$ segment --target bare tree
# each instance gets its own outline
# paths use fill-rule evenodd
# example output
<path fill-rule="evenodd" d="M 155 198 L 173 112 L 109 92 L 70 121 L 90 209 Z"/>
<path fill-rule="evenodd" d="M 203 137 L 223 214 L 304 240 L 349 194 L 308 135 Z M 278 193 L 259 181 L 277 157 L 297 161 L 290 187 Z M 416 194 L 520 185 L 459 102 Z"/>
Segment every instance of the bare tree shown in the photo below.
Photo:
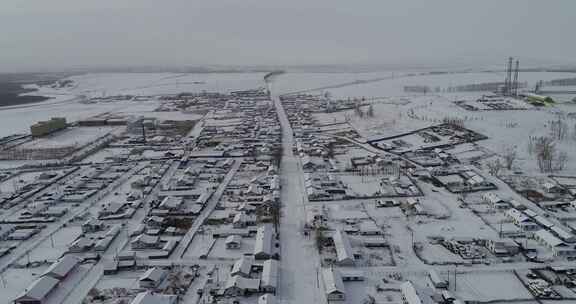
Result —
<path fill-rule="evenodd" d="M 499 173 L 504 166 L 503 165 L 499 158 L 496 159 L 491 161 L 487 163 L 487 166 L 490 174 L 494 176 L 498 176 Z"/>
<path fill-rule="evenodd" d="M 517 158 L 517 155 L 516 146 L 510 146 L 504 149 L 503 157 L 505 164 L 507 170 L 511 170 Z"/>
<path fill-rule="evenodd" d="M 568 161 L 568 155 L 565 151 L 558 153 L 558 155 L 555 159 L 554 169 L 557 171 L 559 171 L 564 170 Z"/>
<path fill-rule="evenodd" d="M 367 111 L 367 116 L 371 118 L 374 117 L 374 109 L 372 104 L 370 104 Z"/>
<path fill-rule="evenodd" d="M 556 152 L 556 147 L 553 140 L 549 137 L 540 137 L 536 139 L 534 147 L 534 151 L 536 154 L 538 167 L 542 173 L 549 172 L 553 172 L 553 165 Z"/>
<path fill-rule="evenodd" d="M 361 118 L 363 118 L 364 117 L 364 113 L 362 109 L 361 108 L 361 103 L 359 102 L 357 103 L 356 104 L 354 109 L 354 113 Z"/>
<path fill-rule="evenodd" d="M 557 120 L 550 121 L 548 122 L 550 134 L 553 139 L 558 140 L 563 140 L 567 138 L 568 132 L 568 125 L 563 118 L 559 116 Z"/>

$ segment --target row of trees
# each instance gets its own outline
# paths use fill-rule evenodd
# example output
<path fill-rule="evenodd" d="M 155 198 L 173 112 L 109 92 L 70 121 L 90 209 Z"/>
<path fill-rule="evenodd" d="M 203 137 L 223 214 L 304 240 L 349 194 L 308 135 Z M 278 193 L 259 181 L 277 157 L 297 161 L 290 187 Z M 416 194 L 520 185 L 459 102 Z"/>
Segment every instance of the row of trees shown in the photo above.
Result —
<path fill-rule="evenodd" d="M 563 151 L 559 151 L 554 139 L 552 137 L 544 136 L 529 136 L 528 151 L 530 155 L 535 155 L 538 167 L 542 173 L 548 173 L 563 170 L 567 164 L 568 158 L 568 154 Z"/>

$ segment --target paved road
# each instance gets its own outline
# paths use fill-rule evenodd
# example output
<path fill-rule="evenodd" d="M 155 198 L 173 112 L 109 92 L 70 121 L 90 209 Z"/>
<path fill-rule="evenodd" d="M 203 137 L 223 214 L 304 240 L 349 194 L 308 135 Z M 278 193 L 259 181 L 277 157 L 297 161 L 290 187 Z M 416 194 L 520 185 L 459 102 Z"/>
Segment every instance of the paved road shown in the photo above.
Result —
<path fill-rule="evenodd" d="M 283 205 L 283 214 L 280 224 L 280 237 L 282 241 L 280 267 L 280 281 L 277 296 L 281 303 L 326 303 L 322 283 L 319 279 L 319 257 L 314 244 L 312 240 L 306 237 L 301 233 L 305 216 L 304 201 L 303 173 L 297 157 L 295 157 L 292 150 L 293 144 L 293 132 L 283 107 L 277 96 L 274 101 L 282 129 L 283 156 L 280 167 L 281 175 L 281 201 Z"/>

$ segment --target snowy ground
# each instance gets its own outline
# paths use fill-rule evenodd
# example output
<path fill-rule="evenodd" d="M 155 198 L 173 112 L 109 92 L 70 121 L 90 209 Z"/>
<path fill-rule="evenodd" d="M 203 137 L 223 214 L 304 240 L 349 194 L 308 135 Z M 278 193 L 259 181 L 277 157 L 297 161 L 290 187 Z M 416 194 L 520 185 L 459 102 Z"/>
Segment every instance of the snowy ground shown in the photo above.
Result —
<path fill-rule="evenodd" d="M 424 195 L 418 199 L 425 215 L 414 215 L 406 211 L 406 198 L 394 198 L 402 205 L 377 209 L 375 199 L 322 202 L 309 202 L 306 197 L 300 159 L 292 151 L 294 135 L 280 102 L 274 97 L 283 129 L 284 157 L 280 165 L 282 189 L 280 195 L 283 206 L 280 228 L 280 281 L 277 296 L 281 303 L 325 303 L 324 285 L 318 275 L 322 264 L 311 235 L 307 236 L 302 231 L 307 210 L 324 206 L 330 229 L 352 227 L 355 222 L 372 221 L 378 225 L 388 246 L 380 249 L 364 249 L 361 242 L 366 237 L 351 233 L 353 250 L 379 256 L 369 261 L 359 261 L 355 267 L 341 267 L 343 271 L 363 271 L 366 277 L 364 282 L 346 282 L 347 303 L 361 303 L 367 294 L 374 295 L 378 303 L 401 303 L 398 285 L 406 279 L 421 285 L 426 285 L 424 272 L 432 266 L 425 263 L 463 263 L 463 259 L 440 245 L 431 243 L 429 237 L 500 239 L 496 228 L 505 218 L 501 212 L 491 212 L 487 204 L 480 202 L 481 193 L 469 195 L 463 205 L 459 196 L 417 180 Z M 534 157 L 527 153 L 528 136 L 548 134 L 547 124 L 561 110 L 565 114 L 576 111 L 576 106 L 565 104 L 544 108 L 519 111 L 468 111 L 452 103 L 457 100 L 478 98 L 482 93 L 446 93 L 448 87 L 478 83 L 503 81 L 503 73 L 457 73 L 429 75 L 397 71 L 372 73 L 288 73 L 277 76 L 270 86 L 274 95 L 303 91 L 340 98 L 366 97 L 366 102 L 373 106 L 375 115 L 370 118 L 356 116 L 353 110 L 331 113 L 316 113 L 312 116 L 321 124 L 340 124 L 322 127 L 321 132 L 329 134 L 344 130 L 355 130 L 361 137 L 349 146 L 341 147 L 346 153 L 335 157 L 343 168 L 353 157 L 371 155 L 375 150 L 364 144 L 368 140 L 385 136 L 392 136 L 441 123 L 444 118 L 462 119 L 465 127 L 489 137 L 475 144 L 462 144 L 448 151 L 462 161 L 492 157 L 507 147 L 516 146 L 518 157 L 513 169 L 529 176 L 540 176 Z M 56 116 L 64 116 L 70 121 L 100 115 L 134 115 L 176 120 L 197 120 L 204 116 L 179 112 L 154 112 L 161 103 L 157 95 L 187 92 L 227 92 L 265 86 L 262 73 L 195 74 L 161 73 L 127 74 L 88 74 L 69 77 L 73 85 L 64 89 L 39 88 L 35 94 L 55 97 L 42 103 L 0 108 L 0 136 L 27 132 L 30 124 Z M 450 290 L 462 301 L 513 301 L 531 303 L 532 297 L 511 270 L 517 268 L 524 269 L 540 266 L 520 258 L 507 265 L 490 256 L 491 265 L 458 266 L 457 287 L 451 282 Z M 202 234 L 189 231 L 190 246 L 180 244 L 172 258 L 160 261 L 147 260 L 144 253 L 138 255 L 149 263 L 222 265 L 222 277 L 226 276 L 229 262 L 253 251 L 255 239 L 242 238 L 242 249 L 226 250 L 223 237 L 216 240 L 206 259 L 198 259 L 213 242 L 210 233 Z M 18 262 L 57 258 L 79 233 L 79 220 L 47 237 L 47 232 L 29 254 L 19 257 Z M 135 289 L 141 271 L 125 271 L 113 276 L 101 276 L 99 267 L 92 271 L 87 267 L 80 270 L 90 272 L 88 281 L 81 284 L 85 292 L 75 289 L 73 294 L 84 295 L 92 286 L 101 289 L 121 288 Z M 4 278 L 0 294 L 3 299 L 13 299 L 45 269 L 47 265 L 29 269 L 8 268 L 1 274 Z M 106 132 L 108 128 L 76 128 L 27 144 L 32 146 L 63 145 L 90 141 Z M 124 201 L 133 181 L 142 176 L 127 177 L 112 193 L 100 197 L 95 205 L 74 208 L 96 214 L 101 203 L 112 201 Z M 356 193 L 372 193 L 380 188 L 378 179 L 347 175 L 340 178 Z M 483 175 L 499 187 L 494 192 L 506 199 L 515 199 L 540 212 L 546 212 L 517 194 L 500 180 L 482 171 Z M 569 153 L 568 165 L 559 175 L 576 176 L 576 140 L 557 141 L 558 148 Z M 569 73 L 522 73 L 520 79 L 532 87 L 537 81 L 575 77 Z M 241 118 L 217 119 L 231 114 L 216 111 L 206 117 L 204 125 L 226 127 L 243 122 Z M 91 155 L 85 162 L 100 162 L 111 156 L 128 153 L 131 148 L 107 148 Z M 84 98 L 113 96 L 134 95 L 145 97 L 132 100 L 90 104 L 80 103 Z M 262 174 L 247 167 L 233 177 L 231 184 L 242 189 L 249 180 Z M 124 230 L 131 231 L 147 217 L 147 209 L 141 208 L 129 219 L 111 221 L 126 224 Z M 115 252 L 130 250 L 129 237 L 122 233 L 104 255 L 110 258 Z M 210 216 L 220 199 L 212 201 L 194 223 L 196 228 L 205 229 L 201 222 Z M 429 86 L 433 91 L 425 95 L 404 92 L 404 85 Z M 219 205 L 229 211 L 235 207 L 235 197 L 227 194 Z M 12 192 L 17 184 L 9 180 L 0 185 L 1 192 Z M 446 279 L 455 267 L 450 265 L 437 265 Z M 530 240 L 539 253 L 550 256 L 550 251 Z M 422 244 L 421 259 L 412 247 L 413 243 Z M 26 181 L 35 178 L 34 173 L 17 177 Z M 145 156 L 159 156 L 160 152 L 146 150 Z M 183 303 L 192 304 L 192 295 L 183 297 Z M 22 163 L 0 162 L 0 168 Z M 205 188 L 210 183 L 203 181 L 198 183 L 197 188 Z M 243 299 L 242 303 L 256 302 L 253 296 Z M 69 282 L 65 282 L 66 292 L 73 290 Z M 79 303 L 79 299 L 66 299 L 66 303 Z M 570 184 L 571 180 L 561 177 L 561 182 Z M 193 160 L 190 165 L 195 168 L 200 163 Z M 402 279 L 390 279 L 397 272 Z M 576 121 L 567 119 L 571 127 Z M 377 287 L 389 288 L 378 292 Z M 553 261 L 562 265 L 564 260 Z"/>

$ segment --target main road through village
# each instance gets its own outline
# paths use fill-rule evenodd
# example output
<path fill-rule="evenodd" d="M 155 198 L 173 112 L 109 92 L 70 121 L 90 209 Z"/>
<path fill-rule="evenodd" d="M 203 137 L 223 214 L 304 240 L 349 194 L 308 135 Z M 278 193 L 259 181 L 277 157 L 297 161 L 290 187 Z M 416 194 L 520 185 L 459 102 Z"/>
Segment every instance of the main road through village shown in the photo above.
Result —
<path fill-rule="evenodd" d="M 281 252 L 279 289 L 276 293 L 280 303 L 293 303 L 297 304 L 316 303 L 327 303 L 323 290 L 318 254 L 312 240 L 304 235 L 302 229 L 305 218 L 303 176 L 301 167 L 292 150 L 293 144 L 293 131 L 278 96 L 272 95 L 282 130 L 282 139 L 283 155 L 280 166 L 281 178 L 281 201 L 283 205 L 280 226 Z"/>

